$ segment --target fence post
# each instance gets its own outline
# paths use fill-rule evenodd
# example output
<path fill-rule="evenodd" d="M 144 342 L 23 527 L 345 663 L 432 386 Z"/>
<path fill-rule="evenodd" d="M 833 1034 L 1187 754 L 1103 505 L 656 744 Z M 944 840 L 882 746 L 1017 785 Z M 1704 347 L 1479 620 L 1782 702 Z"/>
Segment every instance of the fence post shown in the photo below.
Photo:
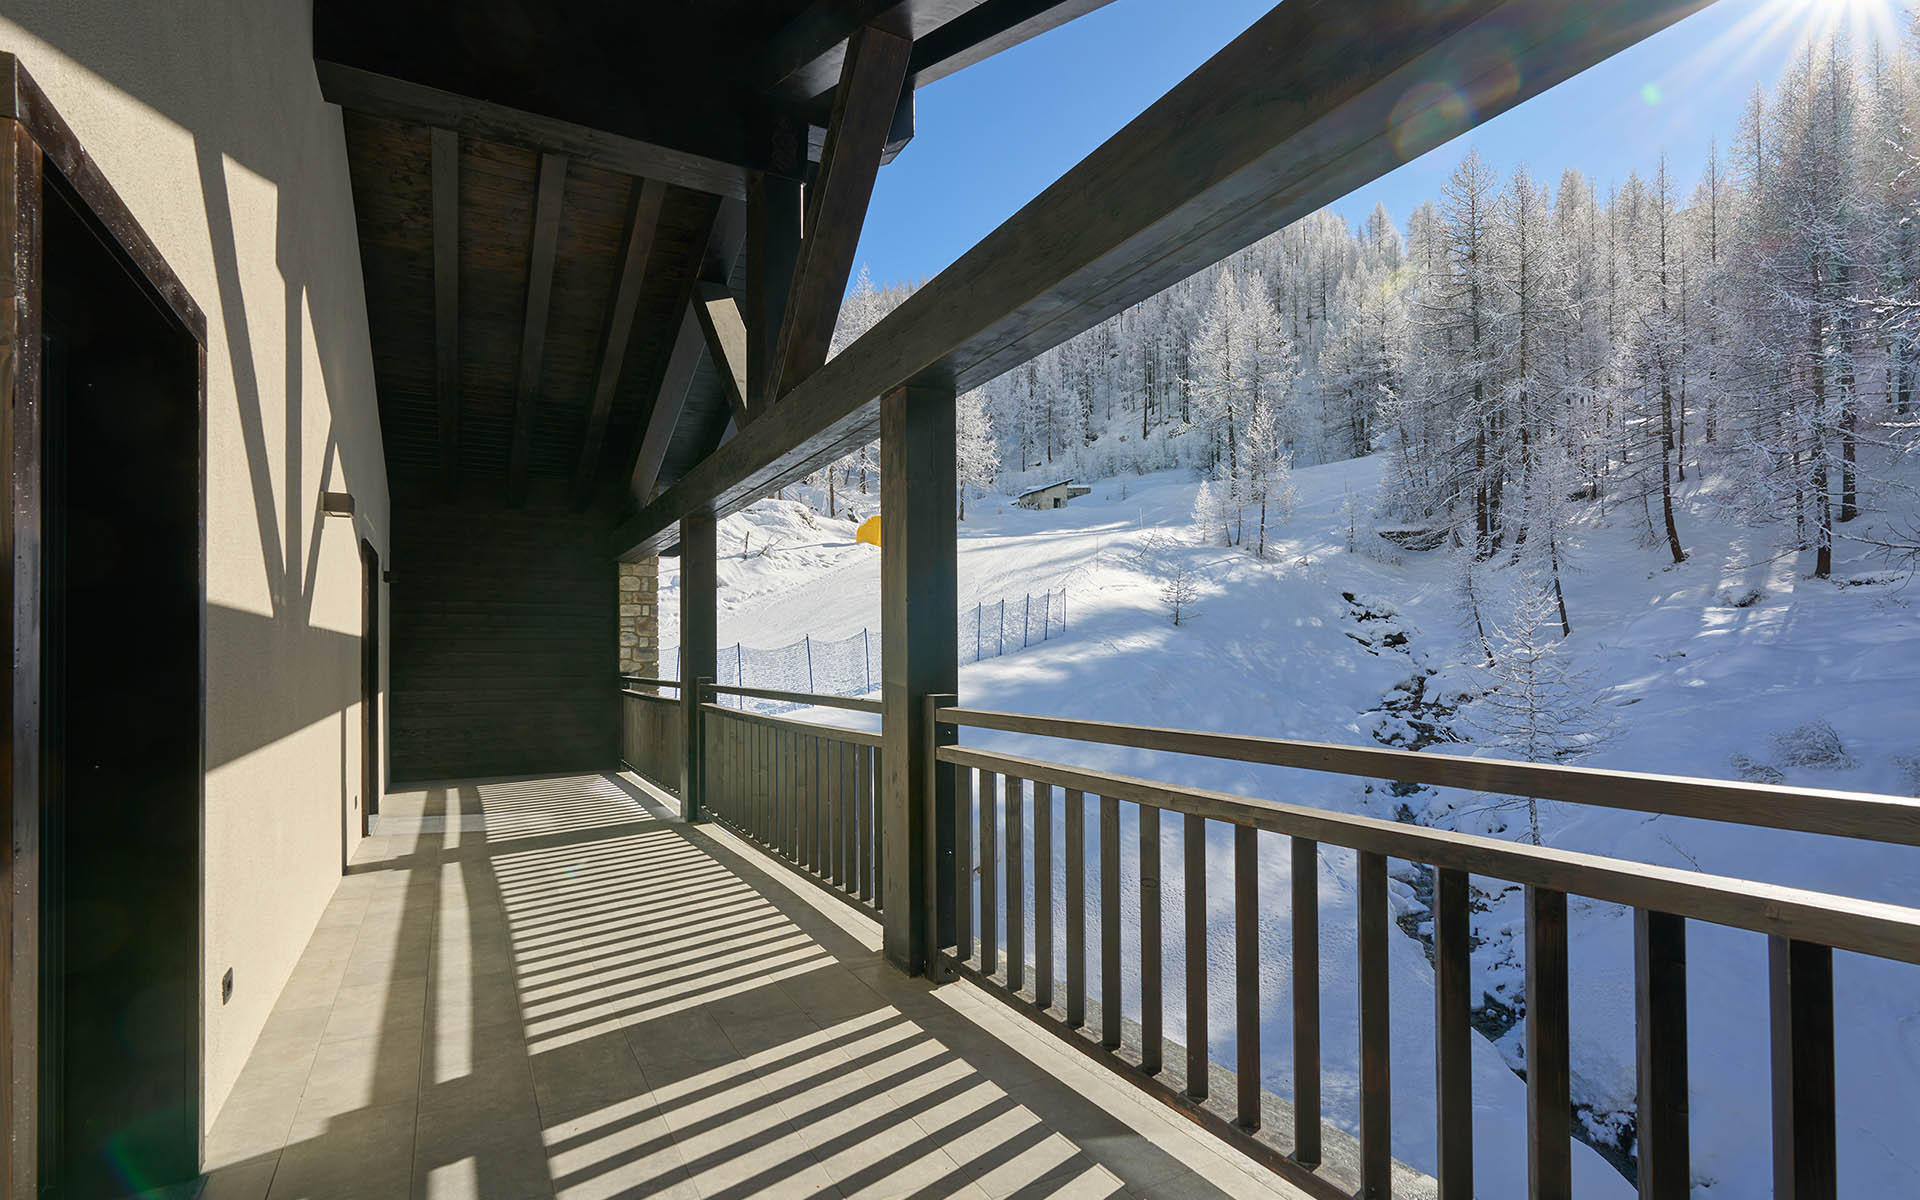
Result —
<path fill-rule="evenodd" d="M 803 640 L 805 647 L 808 672 L 808 692 L 812 693 L 815 687 L 814 682 L 813 662 L 812 657 L 810 635 L 804 635 Z"/>

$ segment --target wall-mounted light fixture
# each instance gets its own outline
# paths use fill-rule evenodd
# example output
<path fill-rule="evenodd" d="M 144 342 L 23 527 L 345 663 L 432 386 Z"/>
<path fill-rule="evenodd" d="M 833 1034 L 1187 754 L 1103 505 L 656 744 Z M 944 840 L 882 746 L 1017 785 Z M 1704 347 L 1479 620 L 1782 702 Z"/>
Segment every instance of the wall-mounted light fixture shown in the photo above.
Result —
<path fill-rule="evenodd" d="M 325 515 L 351 517 L 355 514 L 355 502 L 351 493 L 327 491 L 322 493 L 321 510 Z"/>

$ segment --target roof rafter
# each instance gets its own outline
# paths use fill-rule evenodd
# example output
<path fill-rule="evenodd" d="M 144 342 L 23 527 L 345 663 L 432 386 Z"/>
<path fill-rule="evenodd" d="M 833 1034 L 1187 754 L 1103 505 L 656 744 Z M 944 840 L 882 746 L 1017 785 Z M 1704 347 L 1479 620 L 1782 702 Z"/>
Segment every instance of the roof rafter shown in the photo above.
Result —
<path fill-rule="evenodd" d="M 912 43 L 899 35 L 869 25 L 857 31 L 849 42 L 817 180 L 809 188 L 805 226 L 768 381 L 773 387 L 759 402 L 769 406 L 824 363 L 901 89 Z"/>
<path fill-rule="evenodd" d="M 666 185 L 654 180 L 634 180 L 632 187 L 621 259 L 590 400 L 584 442 L 573 480 L 573 503 L 578 508 L 590 499 L 598 470 L 605 433 L 627 351 L 666 192 Z"/>
<path fill-rule="evenodd" d="M 516 386 L 508 474 L 508 501 L 517 507 L 526 499 L 533 433 L 541 400 L 542 372 L 568 160 L 561 154 L 543 153 L 540 159 L 535 201 L 523 328 Z"/>

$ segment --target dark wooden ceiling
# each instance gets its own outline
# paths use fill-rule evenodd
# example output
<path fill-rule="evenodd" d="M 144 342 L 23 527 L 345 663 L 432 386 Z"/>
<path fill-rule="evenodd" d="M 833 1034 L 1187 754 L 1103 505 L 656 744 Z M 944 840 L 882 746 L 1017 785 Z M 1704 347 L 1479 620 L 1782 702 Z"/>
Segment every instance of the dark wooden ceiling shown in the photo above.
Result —
<path fill-rule="evenodd" d="M 670 386 L 668 366 L 698 277 L 745 291 L 744 196 L 752 178 L 811 179 L 851 34 L 868 25 L 911 39 L 912 52 L 888 144 L 893 152 L 910 136 L 913 88 L 1106 2 L 1101 0 L 710 0 L 610 5 L 598 0 L 315 0 L 315 58 L 324 93 L 343 107 L 387 463 L 395 483 L 436 483 L 453 493 L 631 509 L 640 447 L 664 390 L 679 391 L 654 484 L 669 487 L 720 444 L 732 417 L 725 380 L 708 353 Z"/>

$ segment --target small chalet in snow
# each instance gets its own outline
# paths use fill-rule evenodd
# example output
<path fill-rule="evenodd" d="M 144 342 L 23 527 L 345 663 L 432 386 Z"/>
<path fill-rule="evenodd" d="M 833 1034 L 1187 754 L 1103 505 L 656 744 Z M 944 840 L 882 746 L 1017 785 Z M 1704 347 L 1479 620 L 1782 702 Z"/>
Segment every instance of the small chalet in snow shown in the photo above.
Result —
<path fill-rule="evenodd" d="M 1070 480 L 1064 480 L 1024 492 L 1016 498 L 1016 505 L 1030 509 L 1048 509 L 1065 507 L 1069 500 L 1090 494 L 1090 487 L 1076 485 Z"/>

